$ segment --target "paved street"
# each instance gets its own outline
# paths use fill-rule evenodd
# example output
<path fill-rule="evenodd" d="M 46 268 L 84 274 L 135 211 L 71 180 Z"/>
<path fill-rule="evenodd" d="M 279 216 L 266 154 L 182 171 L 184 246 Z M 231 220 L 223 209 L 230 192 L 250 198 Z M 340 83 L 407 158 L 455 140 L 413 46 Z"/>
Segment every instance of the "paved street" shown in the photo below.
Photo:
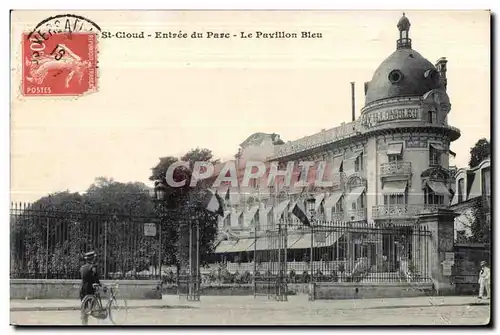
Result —
<path fill-rule="evenodd" d="M 300 324 L 360 325 L 479 325 L 488 323 L 490 312 L 489 305 L 479 305 L 473 297 L 431 297 L 411 298 L 322 301 L 309 302 L 305 296 L 290 296 L 288 302 L 269 301 L 264 297 L 255 298 L 251 297 L 202 297 L 202 301 L 197 303 L 179 301 L 177 297 L 170 297 L 154 302 L 152 300 L 149 308 L 145 302 L 130 302 L 131 307 L 126 324 L 143 325 L 259 325 Z M 12 310 L 11 315 L 11 324 L 75 325 L 80 323 L 78 310 L 28 311 L 20 311 Z M 92 320 L 91 324 L 111 324 L 108 320 L 102 321 Z M 20 306 L 22 301 L 11 304 L 11 308 L 16 309 L 12 305 Z M 181 308 L 181 304 L 192 308 Z"/>

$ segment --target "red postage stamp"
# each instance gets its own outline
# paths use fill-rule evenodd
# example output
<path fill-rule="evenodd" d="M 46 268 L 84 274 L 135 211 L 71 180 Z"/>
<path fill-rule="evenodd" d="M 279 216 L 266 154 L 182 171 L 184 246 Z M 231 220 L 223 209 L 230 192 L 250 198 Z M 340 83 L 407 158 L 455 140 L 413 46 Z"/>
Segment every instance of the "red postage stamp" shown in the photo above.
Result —
<path fill-rule="evenodd" d="M 23 34 L 23 59 L 22 90 L 24 95 L 29 96 L 76 96 L 95 91 L 97 87 L 97 34 L 88 32 L 80 33 L 34 34 Z"/>

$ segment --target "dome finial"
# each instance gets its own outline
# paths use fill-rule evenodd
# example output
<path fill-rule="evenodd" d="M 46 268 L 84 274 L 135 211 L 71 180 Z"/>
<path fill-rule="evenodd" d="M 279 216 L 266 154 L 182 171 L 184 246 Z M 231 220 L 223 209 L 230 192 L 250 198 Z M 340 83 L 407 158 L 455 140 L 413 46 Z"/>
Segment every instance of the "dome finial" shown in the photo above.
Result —
<path fill-rule="evenodd" d="M 409 32 L 411 25 L 409 19 L 405 16 L 405 12 L 403 12 L 403 15 L 398 22 L 397 27 L 399 31 L 400 34 L 399 39 L 397 42 L 397 48 L 411 48 L 411 40 L 409 37 Z"/>
<path fill-rule="evenodd" d="M 400 32 L 401 31 L 409 31 L 411 25 L 409 19 L 405 16 L 405 12 L 403 12 L 403 15 L 398 22 L 397 26 Z"/>

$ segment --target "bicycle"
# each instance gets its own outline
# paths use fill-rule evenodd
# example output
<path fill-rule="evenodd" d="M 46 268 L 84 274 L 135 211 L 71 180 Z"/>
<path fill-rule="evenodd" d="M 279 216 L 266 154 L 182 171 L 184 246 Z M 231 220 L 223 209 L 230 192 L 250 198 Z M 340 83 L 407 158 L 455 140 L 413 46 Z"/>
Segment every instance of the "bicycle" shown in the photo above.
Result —
<path fill-rule="evenodd" d="M 101 285 L 97 284 L 93 284 L 94 294 L 85 295 L 81 303 L 81 317 L 83 326 L 88 324 L 88 317 L 91 316 L 97 319 L 103 320 L 109 317 L 110 321 L 116 325 L 125 322 L 128 314 L 128 309 L 126 300 L 117 298 L 116 291 L 118 287 L 117 283 L 109 285 L 109 289 L 110 293 L 108 297 L 108 300 L 105 306 L 103 306 L 100 294 Z M 116 316 L 119 315 L 120 310 L 124 315 L 125 320 L 118 321 Z M 108 287 L 103 285 L 103 292 L 106 293 Z"/>

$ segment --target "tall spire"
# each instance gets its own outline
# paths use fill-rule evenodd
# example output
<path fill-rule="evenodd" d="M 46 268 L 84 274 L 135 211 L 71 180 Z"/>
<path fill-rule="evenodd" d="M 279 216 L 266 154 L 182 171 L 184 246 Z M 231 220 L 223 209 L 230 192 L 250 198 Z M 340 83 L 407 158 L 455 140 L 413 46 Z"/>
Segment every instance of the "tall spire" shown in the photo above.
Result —
<path fill-rule="evenodd" d="M 399 31 L 399 38 L 397 41 L 397 49 L 406 48 L 411 49 L 411 40 L 409 37 L 409 32 L 411 25 L 411 24 L 408 18 L 406 17 L 404 12 L 403 11 L 403 15 L 398 22 L 397 26 Z"/>

